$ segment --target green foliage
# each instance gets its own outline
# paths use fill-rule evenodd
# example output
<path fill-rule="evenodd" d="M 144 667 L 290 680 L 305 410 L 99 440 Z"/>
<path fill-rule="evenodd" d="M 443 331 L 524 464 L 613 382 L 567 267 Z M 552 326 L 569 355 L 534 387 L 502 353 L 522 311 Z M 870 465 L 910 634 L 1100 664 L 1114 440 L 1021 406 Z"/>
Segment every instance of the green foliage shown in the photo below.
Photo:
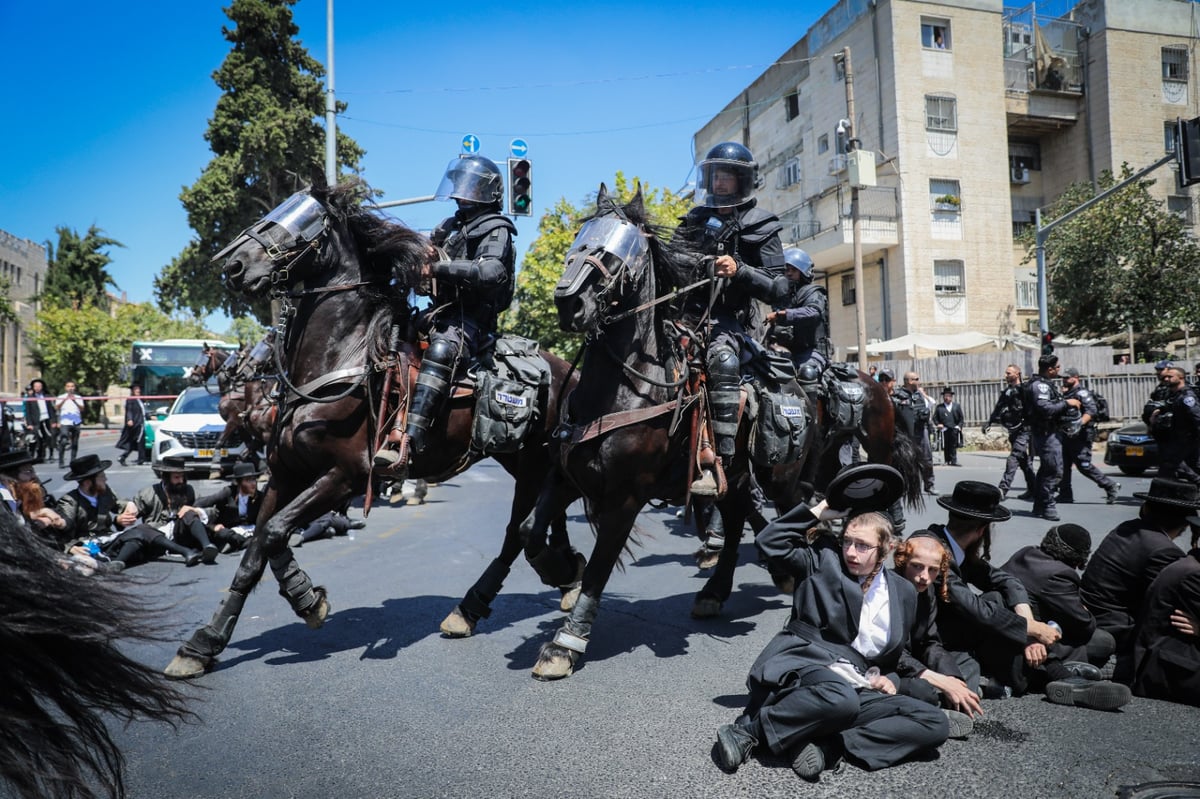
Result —
<path fill-rule="evenodd" d="M 1144 180 L 1134 182 L 1051 232 L 1046 242 L 1047 290 L 1050 298 L 1049 317 L 1051 330 L 1078 337 L 1115 335 L 1125 332 L 1132 323 L 1135 330 L 1162 334 L 1185 323 L 1195 326 L 1200 300 L 1200 249 L 1181 218 L 1148 193 L 1154 181 Z M 1098 191 L 1087 183 L 1074 184 L 1047 210 L 1047 222 L 1059 217 L 1118 182 L 1107 170 L 1098 181 Z M 1034 236 L 1032 232 L 1021 239 L 1027 248 L 1026 263 L 1036 257 Z M 1133 174 L 1127 163 L 1122 169 L 1122 180 Z"/>
<path fill-rule="evenodd" d="M 214 156 L 196 182 L 182 191 L 181 198 L 196 236 L 155 280 L 155 295 L 164 309 L 187 309 L 199 316 L 220 309 L 232 317 L 251 315 L 265 323 L 271 320 L 268 300 L 253 301 L 225 290 L 210 259 L 240 232 L 296 191 L 312 183 L 324 183 L 324 70 L 295 37 L 299 32 L 290 10 L 297 0 L 234 0 L 225 12 L 235 26 L 221 29 L 233 48 L 213 77 L 222 93 L 205 135 Z M 364 151 L 350 138 L 338 132 L 337 157 L 340 168 L 357 174 Z M 338 102 L 339 113 L 347 106 Z"/>
<path fill-rule="evenodd" d="M 103 231 L 93 224 L 82 239 L 76 230 L 63 226 L 57 227 L 58 243 L 57 247 L 47 240 L 48 266 L 45 286 L 39 298 L 43 304 L 61 308 L 81 308 L 87 305 L 94 305 L 102 310 L 109 308 L 107 287 L 118 287 L 106 268 L 113 261 L 105 250 L 110 247 L 124 247 L 119 241 L 103 235 Z"/>
<path fill-rule="evenodd" d="M 118 379 L 121 367 L 129 362 L 131 345 L 134 340 L 154 340 L 166 338 L 219 338 L 195 319 L 173 318 L 164 314 L 149 303 L 123 305 L 113 314 L 91 302 L 86 302 L 79 307 L 44 305 L 30 333 L 31 358 L 48 384 L 58 390 L 67 379 L 73 379 L 86 391 L 103 392 Z"/>
<path fill-rule="evenodd" d="M 243 317 L 232 320 L 230 326 L 221 338 L 227 342 L 235 342 L 243 344 L 259 342 L 266 335 L 266 328 L 253 318 Z"/>
<path fill-rule="evenodd" d="M 6 278 L 0 277 L 0 323 L 6 323 L 16 321 L 17 317 L 16 309 L 11 298 L 12 285 L 10 280 Z"/>
<path fill-rule="evenodd" d="M 505 332 L 525 336 L 539 341 L 546 348 L 565 358 L 573 358 L 582 339 L 581 335 L 563 332 L 559 327 L 553 296 L 554 287 L 561 276 L 566 255 L 582 222 L 594 213 L 595 192 L 586 198 L 582 206 L 574 206 L 561 197 L 539 222 L 538 235 L 527 251 L 518 273 L 514 305 L 503 317 L 500 328 Z M 653 224 L 664 230 L 671 230 L 690 207 L 690 201 L 665 188 L 651 190 L 643 187 L 643 200 Z M 610 194 L 624 203 L 632 198 L 640 181 L 635 177 L 632 183 L 618 170 Z"/>

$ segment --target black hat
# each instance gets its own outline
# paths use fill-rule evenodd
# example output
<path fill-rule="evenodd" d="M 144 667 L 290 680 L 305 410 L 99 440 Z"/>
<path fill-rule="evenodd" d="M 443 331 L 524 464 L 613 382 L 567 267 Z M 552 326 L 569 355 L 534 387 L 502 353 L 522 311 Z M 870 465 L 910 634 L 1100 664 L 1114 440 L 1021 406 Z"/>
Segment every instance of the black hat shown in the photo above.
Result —
<path fill-rule="evenodd" d="M 994 485 L 977 481 L 964 480 L 957 483 L 951 496 L 941 495 L 937 500 L 938 505 L 960 516 L 992 522 L 1007 521 L 1011 516 L 1011 511 L 999 504 L 1002 499 L 1001 491 Z"/>
<path fill-rule="evenodd" d="M 880 369 L 877 374 L 878 381 L 894 382 L 895 378 L 893 374 L 888 370 L 884 369 Z"/>
<path fill-rule="evenodd" d="M 1079 377 L 1080 373 L 1076 367 L 1070 367 L 1065 370 L 1063 374 L 1068 377 Z"/>
<path fill-rule="evenodd" d="M 67 473 L 63 475 L 63 479 L 69 481 L 79 481 L 96 475 L 111 467 L 113 461 L 100 459 L 97 454 L 88 454 L 72 460 Z"/>
<path fill-rule="evenodd" d="M 948 394 L 953 396 L 955 393 L 951 387 L 947 387 L 941 392 L 943 396 Z"/>
<path fill-rule="evenodd" d="M 240 461 L 235 464 L 230 476 L 231 479 L 236 480 L 249 477 L 257 477 L 263 473 L 263 469 L 257 467 L 252 463 L 248 461 Z"/>
<path fill-rule="evenodd" d="M 832 479 L 826 491 L 826 501 L 829 507 L 835 510 L 851 510 L 855 512 L 884 511 L 904 495 L 905 482 L 901 473 L 891 466 L 880 464 L 863 464 L 843 469 Z"/>
<path fill-rule="evenodd" d="M 1144 501 L 1171 507 L 1189 509 L 1200 509 L 1200 486 L 1188 482 L 1155 477 L 1152 481 L 1149 492 L 1134 492 L 1133 496 Z M 1188 524 L 1200 524 L 1200 517 L 1194 515 L 1187 518 Z"/>
<path fill-rule="evenodd" d="M 1074 568 L 1081 569 L 1085 566 L 1091 551 L 1091 537 L 1089 531 L 1081 526 L 1074 524 L 1061 524 L 1049 529 L 1041 542 L 1040 547 L 1044 552 Z"/>
<path fill-rule="evenodd" d="M 158 474 L 177 473 L 186 473 L 187 467 L 184 458 L 172 456 L 162 458 L 158 464 L 154 464 L 152 468 Z"/>
<path fill-rule="evenodd" d="M 22 466 L 36 462 L 36 458 L 30 454 L 28 450 L 18 449 L 20 450 L 10 450 L 0 454 L 0 472 L 13 471 Z"/>

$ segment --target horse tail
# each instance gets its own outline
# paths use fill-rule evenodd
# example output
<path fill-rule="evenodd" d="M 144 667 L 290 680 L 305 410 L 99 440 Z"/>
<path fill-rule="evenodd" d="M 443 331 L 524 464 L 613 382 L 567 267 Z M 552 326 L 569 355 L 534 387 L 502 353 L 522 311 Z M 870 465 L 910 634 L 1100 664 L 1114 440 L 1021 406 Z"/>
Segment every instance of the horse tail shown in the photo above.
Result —
<path fill-rule="evenodd" d="M 0 693 L 0 717 L 5 719 L 5 732 L 0 738 L 0 778 L 22 799 L 65 794 L 90 799 L 100 796 L 124 796 L 124 758 L 107 729 L 106 718 L 111 714 L 127 722 L 140 717 L 176 724 L 196 718 L 184 705 L 185 696 L 156 671 L 124 654 L 121 640 L 164 641 L 166 636 L 151 629 L 152 616 L 141 605 L 142 599 L 115 586 L 128 578 L 81 574 L 79 565 L 54 552 L 6 513 L 0 515 L 0 652 L 0 675 L 5 687 Z"/>
<path fill-rule="evenodd" d="M 912 439 L 901 432 L 894 437 L 891 456 L 891 465 L 903 475 L 905 482 L 905 493 L 904 497 L 909 508 L 918 511 L 923 510 L 925 505 L 922 490 L 923 481 L 921 472 L 920 461 L 916 446 Z"/>

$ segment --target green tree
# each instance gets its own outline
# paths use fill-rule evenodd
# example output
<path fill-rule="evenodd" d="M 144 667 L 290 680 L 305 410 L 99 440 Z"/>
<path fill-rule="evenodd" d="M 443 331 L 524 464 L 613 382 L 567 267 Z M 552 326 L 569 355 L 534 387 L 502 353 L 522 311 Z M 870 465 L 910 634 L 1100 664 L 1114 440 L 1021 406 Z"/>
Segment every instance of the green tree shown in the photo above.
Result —
<path fill-rule="evenodd" d="M 1154 181 L 1140 179 L 1052 231 L 1046 242 L 1047 281 L 1050 329 L 1077 337 L 1119 335 L 1131 326 L 1161 341 L 1183 324 L 1195 325 L 1200 299 L 1200 249 L 1182 218 L 1168 210 L 1148 192 Z M 1072 184 L 1046 212 L 1047 222 L 1059 217 L 1118 182 L 1112 172 L 1103 172 L 1094 190 L 1090 183 Z M 1024 237 L 1028 261 L 1035 259 L 1034 238 L 1031 232 Z M 1133 175 L 1125 163 L 1121 180 Z"/>
<path fill-rule="evenodd" d="M 538 235 L 527 251 L 518 272 L 514 305 L 503 317 L 501 327 L 504 332 L 525 336 L 537 340 L 546 348 L 563 357 L 573 358 L 581 340 L 581 336 L 560 330 L 553 295 L 554 288 L 562 273 L 566 255 L 583 220 L 595 213 L 595 196 L 592 192 L 579 207 L 562 198 L 539 220 Z M 689 200 L 665 188 L 651 190 L 643 186 L 643 198 L 652 224 L 664 231 L 670 231 L 691 206 Z M 633 197 L 640 182 L 636 177 L 631 182 L 618 170 L 609 193 L 624 203 Z"/>
<path fill-rule="evenodd" d="M 262 339 L 266 332 L 266 328 L 254 319 L 247 317 L 233 319 L 230 326 L 223 336 L 224 341 L 244 344 L 249 343 L 256 343 Z"/>
<path fill-rule="evenodd" d="M 111 247 L 124 247 L 119 241 L 104 235 L 102 230 L 93 224 L 82 239 L 76 230 L 63 226 L 55 227 L 58 238 L 57 248 L 47 240 L 48 266 L 45 286 L 40 297 L 43 303 L 62 308 L 81 308 L 91 305 L 107 311 L 109 304 L 107 287 L 118 287 L 107 268 L 113 260 L 105 250 Z"/>
<path fill-rule="evenodd" d="M 155 280 L 155 294 L 162 307 L 169 310 L 185 308 L 199 316 L 221 309 L 232 317 L 253 315 L 265 323 L 271 321 L 268 301 L 253 301 L 225 290 L 210 259 L 239 233 L 300 188 L 323 179 L 325 134 L 322 123 L 325 101 L 322 65 L 310 56 L 298 39 L 291 8 L 297 0 L 234 0 L 225 12 L 235 26 L 221 29 L 233 48 L 213 77 L 222 93 L 205 135 L 214 156 L 195 183 L 183 189 L 180 197 L 196 236 Z M 357 174 L 364 151 L 350 137 L 338 132 L 337 157 L 340 168 Z M 339 113 L 347 106 L 338 102 Z"/>

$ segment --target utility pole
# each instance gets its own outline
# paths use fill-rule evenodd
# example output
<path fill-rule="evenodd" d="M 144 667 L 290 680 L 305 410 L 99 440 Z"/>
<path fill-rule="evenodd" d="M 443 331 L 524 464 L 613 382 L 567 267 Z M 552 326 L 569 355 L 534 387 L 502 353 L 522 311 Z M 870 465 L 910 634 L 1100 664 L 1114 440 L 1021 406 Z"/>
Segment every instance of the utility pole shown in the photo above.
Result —
<path fill-rule="evenodd" d="M 859 202 L 859 188 L 856 182 L 850 181 L 853 260 L 853 270 L 855 285 L 855 301 L 858 353 L 858 367 L 862 372 L 867 370 L 867 354 L 865 290 L 862 256 L 861 224 Z M 854 125 L 855 113 L 851 56 L 850 47 L 844 47 L 840 54 L 834 56 L 835 63 L 840 61 L 843 71 L 847 108 L 846 151 L 842 156 L 849 161 L 850 153 L 857 149 L 858 141 L 855 135 Z"/>
<path fill-rule="evenodd" d="M 336 185 L 338 175 L 336 149 L 336 105 L 334 83 L 334 0 L 327 0 L 327 84 L 325 110 L 326 124 L 325 159 L 325 174 L 327 185 L 332 186 Z"/>

